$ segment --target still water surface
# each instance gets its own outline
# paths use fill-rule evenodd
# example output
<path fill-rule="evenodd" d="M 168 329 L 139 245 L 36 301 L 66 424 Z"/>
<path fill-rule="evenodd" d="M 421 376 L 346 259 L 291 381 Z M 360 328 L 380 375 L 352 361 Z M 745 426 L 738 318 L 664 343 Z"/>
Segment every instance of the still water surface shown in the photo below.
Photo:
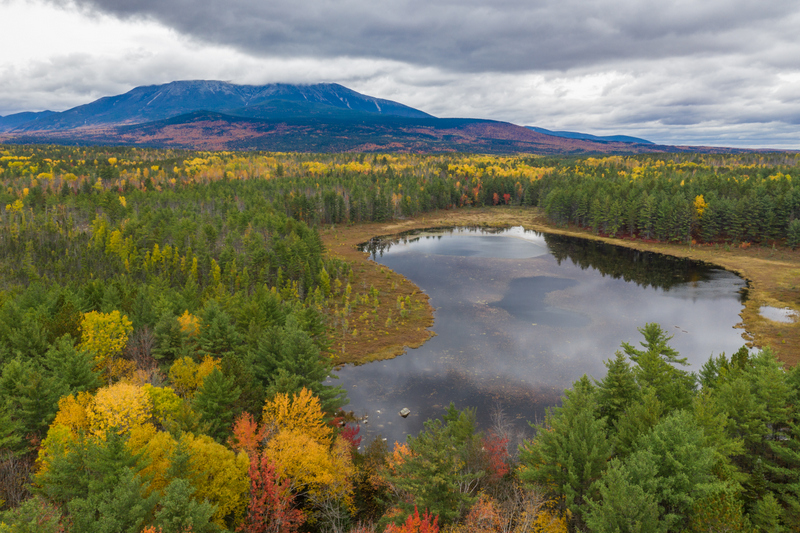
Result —
<path fill-rule="evenodd" d="M 713 354 L 732 353 L 743 345 L 742 330 L 736 329 L 745 296 L 745 281 L 730 272 L 699 263 L 572 238 L 535 233 L 518 228 L 491 230 L 461 228 L 420 232 L 399 237 L 372 240 L 367 246 L 374 260 L 406 276 L 428 294 L 435 309 L 434 337 L 422 346 L 394 359 L 341 368 L 336 383 L 347 390 L 351 408 L 357 416 L 368 416 L 369 423 L 362 426 L 362 437 L 382 436 L 392 443 L 418 433 L 427 419 L 441 416 L 451 400 L 459 408 L 476 407 L 480 425 L 489 428 L 490 414 L 498 405 L 521 431 L 528 421 L 542 421 L 546 407 L 557 404 L 562 392 L 585 373 L 600 380 L 606 371 L 603 361 L 613 357 L 623 340 L 637 345 L 642 338 L 636 328 L 657 321 L 673 338 L 670 344 L 689 359 L 694 372 Z M 404 406 L 412 411 L 406 420 L 397 415 Z"/>

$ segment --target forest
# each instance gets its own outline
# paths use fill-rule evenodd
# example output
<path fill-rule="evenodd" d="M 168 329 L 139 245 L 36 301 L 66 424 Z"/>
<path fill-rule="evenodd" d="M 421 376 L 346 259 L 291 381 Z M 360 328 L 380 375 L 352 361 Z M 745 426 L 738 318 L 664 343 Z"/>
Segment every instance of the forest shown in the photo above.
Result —
<path fill-rule="evenodd" d="M 784 367 L 769 348 L 712 357 L 698 373 L 689 373 L 659 324 L 642 324 L 640 345 L 622 344 L 617 354 L 605 354 L 607 376 L 577 380 L 543 422 L 518 436 L 498 411 L 491 427 L 478 427 L 471 407 L 451 405 L 404 444 L 360 438 L 359 420 L 347 411 L 346 391 L 326 383 L 347 346 L 403 326 L 420 311 L 425 301 L 358 283 L 353 265 L 324 248 L 321 228 L 411 218 L 435 211 L 504 206 L 541 210 L 554 225 L 582 227 L 599 234 L 645 240 L 737 246 L 750 242 L 792 248 L 800 243 L 800 188 L 794 186 L 800 155 L 780 153 L 721 155 L 675 154 L 595 158 L 522 156 L 196 152 L 131 148 L 0 145 L 0 532 L 162 532 L 457 533 L 737 531 L 800 531 L 800 369 Z M 566 257 L 570 241 L 550 237 L 555 255 Z"/>

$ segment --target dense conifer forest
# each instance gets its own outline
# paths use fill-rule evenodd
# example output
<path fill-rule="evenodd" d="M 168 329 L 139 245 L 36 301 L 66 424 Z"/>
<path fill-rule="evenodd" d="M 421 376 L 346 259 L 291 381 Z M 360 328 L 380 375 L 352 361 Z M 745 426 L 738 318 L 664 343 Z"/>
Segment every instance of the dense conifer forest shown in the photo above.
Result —
<path fill-rule="evenodd" d="M 755 243 L 794 248 L 800 241 L 800 193 L 797 154 L 669 155 L 593 158 L 248 153 L 44 146 L 0 146 L 0 532 L 326 532 L 452 533 L 799 531 L 800 527 L 800 369 L 783 367 L 769 348 L 714 356 L 696 373 L 689 373 L 659 324 L 641 324 L 641 344 L 622 344 L 617 354 L 605 354 L 607 376 L 577 380 L 545 420 L 520 437 L 497 411 L 493 427 L 477 427 L 471 406 L 451 406 L 405 443 L 363 440 L 342 388 L 324 384 L 338 360 L 335 335 L 375 334 L 407 318 L 419 302 L 353 283 L 353 265 L 325 250 L 318 230 L 327 226 L 409 218 L 433 211 L 504 205 L 540 207 L 554 225 L 583 227 L 607 236 L 728 246 Z"/>

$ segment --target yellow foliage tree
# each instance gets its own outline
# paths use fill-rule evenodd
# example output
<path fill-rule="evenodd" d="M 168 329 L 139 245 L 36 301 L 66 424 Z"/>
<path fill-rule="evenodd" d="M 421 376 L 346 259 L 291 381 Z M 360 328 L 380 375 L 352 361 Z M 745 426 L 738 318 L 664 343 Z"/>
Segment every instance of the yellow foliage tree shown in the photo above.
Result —
<path fill-rule="evenodd" d="M 269 438 L 263 453 L 275 464 L 278 472 L 282 478 L 292 480 L 295 490 L 307 492 L 313 501 L 320 502 L 326 500 L 344 501 L 348 506 L 351 502 L 353 468 L 349 444 L 340 438 L 333 439 L 333 429 L 324 422 L 320 401 L 306 388 L 290 397 L 286 394 L 277 394 L 274 399 L 266 402 L 263 411 L 262 423 Z"/>
<path fill-rule="evenodd" d="M 264 454 L 274 463 L 281 478 L 292 480 L 293 490 L 308 493 L 313 500 L 329 499 L 342 500 L 349 504 L 351 500 L 353 467 L 347 443 L 341 444 L 338 438 L 333 447 L 322 443 L 298 429 L 282 429 L 269 440 L 264 449 Z"/>
<path fill-rule="evenodd" d="M 157 422 L 163 425 L 168 420 L 177 417 L 182 407 L 183 401 L 175 392 L 171 387 L 156 387 L 150 384 L 144 384 L 143 389 L 149 396 L 152 406 L 152 412 Z"/>
<path fill-rule="evenodd" d="M 196 490 L 194 497 L 199 501 L 206 500 L 215 505 L 216 509 L 212 517 L 213 522 L 224 528 L 226 518 L 231 518 L 237 523 L 241 521 L 248 501 L 249 479 L 249 458 L 243 451 L 237 454 L 205 435 L 197 436 L 185 432 L 181 438 L 190 456 L 190 469 L 189 478 Z"/>
<path fill-rule="evenodd" d="M 93 400 L 92 394 L 85 392 L 80 392 L 75 396 L 71 395 L 63 397 L 59 400 L 58 405 L 59 409 L 54 420 L 50 427 L 61 426 L 68 428 L 73 434 L 82 431 L 88 430 L 90 425 L 89 414 Z"/>
<path fill-rule="evenodd" d="M 152 415 L 152 403 L 150 397 L 143 387 L 121 382 L 110 386 L 99 389 L 88 412 L 90 431 L 97 436 L 104 436 L 107 430 L 113 430 L 120 434 L 126 433 L 148 422 Z"/>
<path fill-rule="evenodd" d="M 21 212 L 24 207 L 22 200 L 18 199 L 11 204 L 7 204 L 6 207 L 6 211 L 12 213 L 16 213 Z"/>
<path fill-rule="evenodd" d="M 133 330 L 131 322 L 126 315 L 122 315 L 117 309 L 109 313 L 103 313 L 95 311 L 84 314 L 80 327 L 82 336 L 81 348 L 91 351 L 94 355 L 97 367 L 103 367 L 108 359 L 120 353 L 128 341 L 128 337 Z"/>
<path fill-rule="evenodd" d="M 694 206 L 696 214 L 698 219 L 702 218 L 704 212 L 708 205 L 704 199 L 703 195 L 697 195 L 694 201 Z"/>
<path fill-rule="evenodd" d="M 212 373 L 215 369 L 220 369 L 220 362 L 219 360 L 207 355 L 199 365 L 192 358 L 188 357 L 179 358 L 174 362 L 169 371 L 168 376 L 177 393 L 185 397 L 192 397 L 196 391 L 201 387 L 206 377 Z"/>
<path fill-rule="evenodd" d="M 333 434 L 332 428 L 325 424 L 320 401 L 307 388 L 303 388 L 290 398 L 287 394 L 281 393 L 265 403 L 262 414 L 262 423 L 268 432 L 274 432 L 284 430 L 293 430 L 304 434 L 322 444 L 329 445 Z"/>
<path fill-rule="evenodd" d="M 168 432 L 158 431 L 150 423 L 134 428 L 130 433 L 127 445 L 132 454 L 141 454 L 146 458 L 144 467 L 139 474 L 149 481 L 148 494 L 154 491 L 163 491 L 171 480 L 168 476 L 169 470 L 172 464 L 172 458 L 177 446 L 177 442 Z"/>
<path fill-rule="evenodd" d="M 186 310 L 183 315 L 182 315 L 177 319 L 180 325 L 181 332 L 189 337 L 196 337 L 200 332 L 200 318 L 191 314 Z"/>
<path fill-rule="evenodd" d="M 49 429 L 47 435 L 42 441 L 36 461 L 37 467 L 37 476 L 47 473 L 53 456 L 63 456 L 76 446 L 80 445 L 77 441 L 75 436 L 68 426 L 52 424 Z"/>
<path fill-rule="evenodd" d="M 534 533 L 567 533 L 568 529 L 568 522 L 571 515 L 569 509 L 564 513 L 558 511 L 558 502 L 554 500 L 550 500 L 544 504 L 543 508 L 541 508 L 532 523 L 531 531 Z"/>
<path fill-rule="evenodd" d="M 168 377 L 175 389 L 177 393 L 183 396 L 192 396 L 197 387 L 196 382 L 197 364 L 189 357 L 183 357 L 176 360 L 172 365 L 168 373 Z"/>

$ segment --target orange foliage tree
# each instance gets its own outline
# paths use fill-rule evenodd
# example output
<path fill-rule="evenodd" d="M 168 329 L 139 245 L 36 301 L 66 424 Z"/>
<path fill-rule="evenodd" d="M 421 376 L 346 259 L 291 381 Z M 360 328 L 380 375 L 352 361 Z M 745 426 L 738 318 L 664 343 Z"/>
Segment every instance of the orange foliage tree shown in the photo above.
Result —
<path fill-rule="evenodd" d="M 439 529 L 438 522 L 438 516 L 431 516 L 426 509 L 421 517 L 416 506 L 413 513 L 409 515 L 403 524 L 397 525 L 390 523 L 385 530 L 386 533 L 438 533 Z"/>

